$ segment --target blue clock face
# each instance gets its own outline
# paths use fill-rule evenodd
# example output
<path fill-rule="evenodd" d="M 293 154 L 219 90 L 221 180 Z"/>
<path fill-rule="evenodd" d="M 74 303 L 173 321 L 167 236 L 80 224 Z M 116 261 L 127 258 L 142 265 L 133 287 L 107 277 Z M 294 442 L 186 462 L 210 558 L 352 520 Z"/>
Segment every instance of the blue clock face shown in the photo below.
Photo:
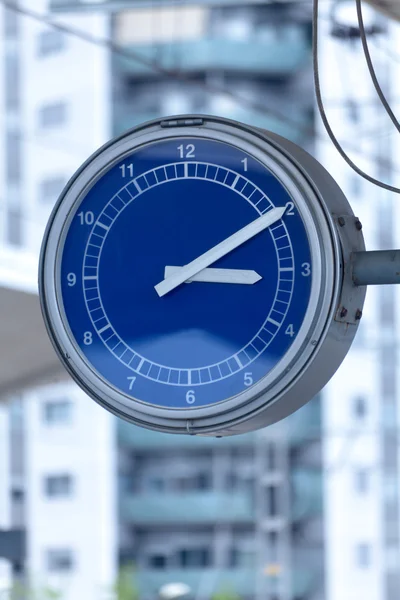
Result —
<path fill-rule="evenodd" d="M 307 231 L 294 201 L 278 178 L 254 157 L 237 147 L 215 140 L 199 138 L 175 138 L 142 146 L 104 171 L 84 193 L 68 222 L 61 251 L 61 267 L 58 274 L 63 316 L 75 345 L 90 368 L 111 386 L 132 399 L 157 407 L 182 409 L 205 407 L 227 400 L 250 388 L 269 373 L 283 358 L 295 340 L 302 324 L 309 304 L 313 268 Z"/>

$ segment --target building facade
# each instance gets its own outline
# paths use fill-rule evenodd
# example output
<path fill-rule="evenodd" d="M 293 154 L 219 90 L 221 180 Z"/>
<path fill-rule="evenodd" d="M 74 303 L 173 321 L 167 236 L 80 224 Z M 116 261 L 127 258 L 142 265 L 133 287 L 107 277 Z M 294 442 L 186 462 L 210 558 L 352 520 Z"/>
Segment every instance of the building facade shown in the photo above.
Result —
<path fill-rule="evenodd" d="M 397 289 L 370 289 L 360 330 L 349 357 L 321 396 L 285 422 L 268 430 L 227 440 L 176 438 L 138 429 L 107 415 L 72 386 L 37 389 L 26 396 L 26 520 L 30 534 L 28 560 L 36 574 L 63 588 L 68 600 L 85 590 L 85 599 L 97 598 L 121 567 L 133 564 L 132 579 L 145 599 L 155 598 L 164 583 L 186 582 L 199 600 L 229 588 L 248 600 L 344 600 L 362 596 L 372 600 L 397 600 L 399 583 L 398 428 Z M 346 167 L 329 142 L 319 141 L 313 149 L 314 104 L 310 73 L 310 17 L 304 7 L 192 2 L 180 5 L 113 0 L 103 2 L 100 13 L 96 3 L 54 0 L 50 6 L 61 21 L 113 43 L 122 53 L 54 31 L 25 17 L 16 23 L 10 13 L 5 20 L 3 75 L 21 72 L 19 87 L 7 78 L 1 113 L 6 116 L 2 148 L 1 186 L 4 200 L 0 222 L 4 253 L 30 282 L 46 218 L 59 190 L 78 165 L 106 139 L 144 121 L 163 115 L 182 113 L 214 113 L 278 132 L 314 152 L 339 182 L 362 221 L 368 248 L 396 247 L 399 219 L 396 198 L 366 183 Z M 335 128 L 356 150 L 354 157 L 370 174 L 398 183 L 395 164 L 396 144 L 384 131 L 360 50 L 334 35 L 335 23 L 328 11 L 323 20 L 322 81 Z M 376 62 L 386 86 L 396 92 L 396 66 L 383 55 Z M 70 409 L 75 416 L 69 425 L 47 426 L 46 406 L 54 401 L 61 422 Z M 397 27 L 376 19 L 384 41 L 399 39 Z M 88 559 L 98 548 L 97 569 Z M 351 73 L 342 67 L 352 61 Z M 108 523 L 116 538 L 109 538 Z M 66 409 L 66 397 L 74 408 Z"/>
<path fill-rule="evenodd" d="M 41 365 L 41 344 L 35 346 L 33 337 L 38 331 L 25 331 L 12 321 L 14 308 L 20 308 L 32 298 L 38 314 L 37 287 L 38 255 L 46 221 L 61 189 L 79 165 L 110 136 L 108 54 L 101 49 L 84 45 L 79 39 L 69 37 L 41 21 L 1 6 L 0 11 L 0 118 L 0 293 L 2 309 L 2 334 L 20 336 L 21 350 L 25 344 L 36 357 L 32 362 Z M 8 397 L 9 415 L 1 408 L 1 462 L 0 529 L 7 525 L 26 529 L 26 560 L 13 575 L 25 586 L 33 590 L 62 589 L 66 597 L 93 600 L 109 597 L 116 577 L 115 472 L 114 421 L 73 385 L 54 381 L 53 385 Z M 70 24 L 83 30 L 88 28 L 98 35 L 107 35 L 108 19 L 101 14 L 66 18 Z M 0 590 L 4 591 L 11 586 L 10 564 L 0 563 Z M 45 12 L 48 7 L 46 2 L 36 2 L 34 10 Z M 2 403 L 7 395 L 7 388 L 0 390 Z"/>
<path fill-rule="evenodd" d="M 400 302 L 397 286 L 370 286 L 359 331 L 349 355 L 324 392 L 323 412 L 325 476 L 324 480 L 327 600 L 347 600 L 364 597 L 373 600 L 391 600 L 397 598 L 400 589 L 399 568 L 399 489 L 398 438 L 399 416 L 398 342 L 399 338 L 397 308 Z M 348 2 L 328 3 L 322 12 L 320 53 L 322 85 L 328 116 L 335 132 L 356 163 L 370 175 L 393 185 L 399 184 L 399 175 L 396 171 L 396 140 L 394 127 L 384 113 L 372 84 L 359 38 L 351 39 L 351 27 L 357 31 L 355 7 Z M 374 186 L 357 175 L 341 158 L 320 128 L 317 155 L 341 186 L 362 223 L 367 250 L 398 248 L 400 208 L 394 194 Z M 365 20 L 375 68 L 384 91 L 394 103 L 398 64 L 384 52 L 374 52 L 378 45 L 390 47 L 398 39 L 399 27 L 365 8 Z"/>

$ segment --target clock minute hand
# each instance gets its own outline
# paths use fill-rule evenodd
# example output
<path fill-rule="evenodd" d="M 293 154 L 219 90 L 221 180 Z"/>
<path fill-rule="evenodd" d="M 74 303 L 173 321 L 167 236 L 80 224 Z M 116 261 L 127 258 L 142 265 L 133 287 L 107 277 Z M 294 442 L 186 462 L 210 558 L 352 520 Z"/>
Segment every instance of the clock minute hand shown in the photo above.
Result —
<path fill-rule="evenodd" d="M 177 287 L 230 252 L 273 224 L 281 219 L 287 207 L 273 208 L 265 214 L 250 223 L 206 252 L 186 265 L 181 268 L 179 272 L 174 273 L 156 285 L 155 288 L 160 298 Z"/>

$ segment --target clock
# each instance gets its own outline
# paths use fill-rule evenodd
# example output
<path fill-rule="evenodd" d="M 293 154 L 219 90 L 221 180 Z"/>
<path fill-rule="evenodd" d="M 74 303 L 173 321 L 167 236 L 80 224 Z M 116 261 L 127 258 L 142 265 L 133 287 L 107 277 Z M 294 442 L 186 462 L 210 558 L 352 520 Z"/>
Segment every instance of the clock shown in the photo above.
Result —
<path fill-rule="evenodd" d="M 346 198 L 324 168 L 306 152 L 279 136 L 222 118 L 194 115 L 155 120 L 141 125 L 105 145 L 82 166 L 65 187 L 51 215 L 42 246 L 39 281 L 43 315 L 52 343 L 70 374 L 88 395 L 110 411 L 136 424 L 166 432 L 206 435 L 230 435 L 262 427 L 283 418 L 312 398 L 337 370 L 354 338 L 364 298 L 364 289 L 353 286 L 347 266 L 350 253 L 364 248 L 362 235 Z"/>

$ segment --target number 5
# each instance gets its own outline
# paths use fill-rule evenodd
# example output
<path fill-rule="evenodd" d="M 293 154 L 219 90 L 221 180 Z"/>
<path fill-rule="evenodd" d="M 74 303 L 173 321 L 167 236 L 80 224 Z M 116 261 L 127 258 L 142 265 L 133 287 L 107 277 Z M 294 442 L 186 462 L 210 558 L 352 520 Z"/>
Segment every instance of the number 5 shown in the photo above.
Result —
<path fill-rule="evenodd" d="M 253 383 L 253 381 L 252 372 L 246 372 L 244 375 L 244 385 L 247 386 L 247 387 L 252 385 Z"/>

